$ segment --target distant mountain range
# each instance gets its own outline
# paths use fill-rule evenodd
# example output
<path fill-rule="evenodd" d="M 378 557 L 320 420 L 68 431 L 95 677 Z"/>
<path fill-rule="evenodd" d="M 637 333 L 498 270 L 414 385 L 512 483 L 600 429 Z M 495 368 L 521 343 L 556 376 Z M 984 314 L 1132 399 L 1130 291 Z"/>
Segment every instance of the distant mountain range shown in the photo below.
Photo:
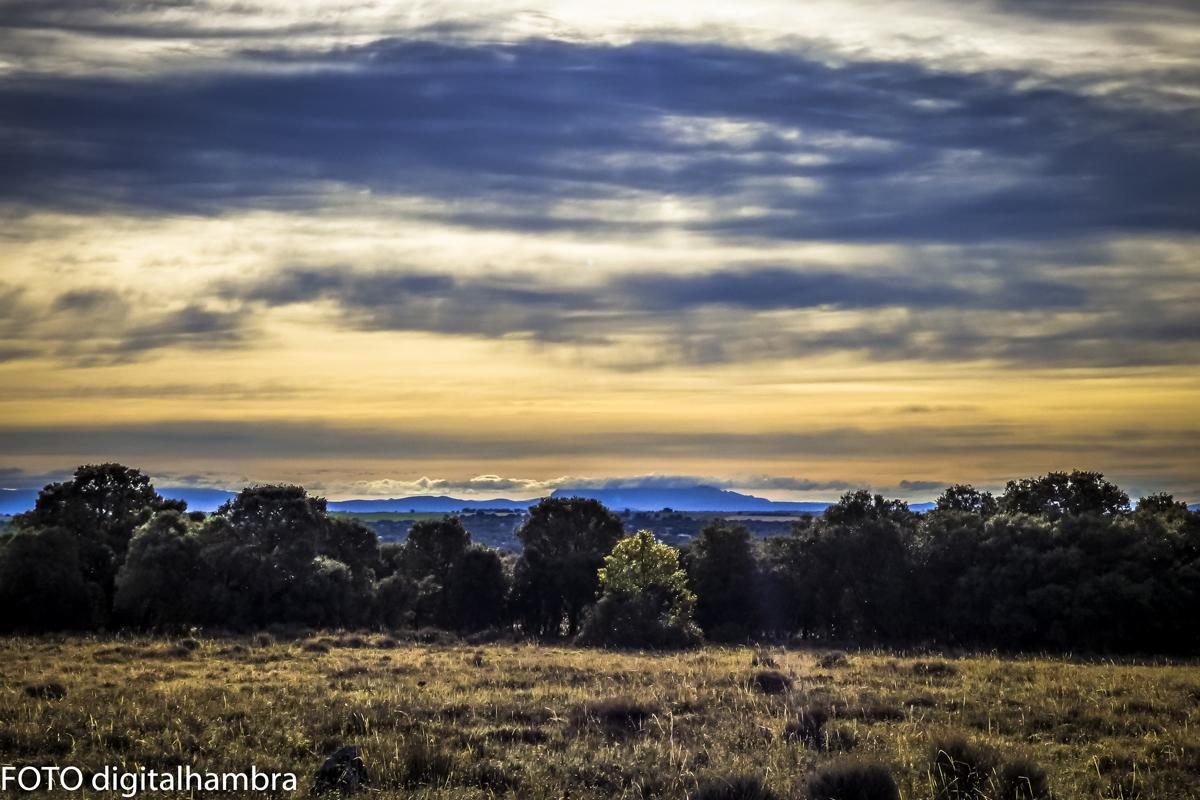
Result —
<path fill-rule="evenodd" d="M 462 511 L 524 509 L 538 502 L 538 499 L 528 500 L 495 499 L 485 500 L 467 500 L 446 496 L 421 495 L 390 499 L 356 499 L 340 501 L 328 501 L 329 511 L 364 513 L 389 512 L 436 512 L 447 513 Z"/>
<path fill-rule="evenodd" d="M 820 513 L 828 506 L 828 502 L 779 502 L 709 486 L 694 486 L 678 488 L 634 487 L 614 489 L 564 488 L 556 490 L 550 496 L 554 498 L 582 497 L 596 500 L 615 511 L 657 511 L 667 508 L 677 511 L 696 512 L 799 512 Z M 415 496 L 393 499 L 330 501 L 329 510 L 363 513 L 378 512 L 445 512 L 508 509 L 525 509 L 539 502 L 540 498 L 525 500 L 498 499 L 488 500 L 466 500 L 445 496 Z"/>
<path fill-rule="evenodd" d="M 567 488 L 555 490 L 550 497 L 581 497 L 597 500 L 612 510 L 654 511 L 669 508 L 678 511 L 698 512 L 709 511 L 732 512 L 822 512 L 830 504 L 826 502 L 793 502 L 775 501 L 710 486 L 698 485 L 678 488 L 636 487 L 609 489 Z"/>
<path fill-rule="evenodd" d="M 669 488 L 638 486 L 622 488 L 566 488 L 555 490 L 550 497 L 583 497 L 597 500 L 614 511 L 657 511 L 667 508 L 682 512 L 803 513 L 822 513 L 830 502 L 802 502 L 776 501 L 710 486 L 696 486 Z M 525 509 L 539 502 L 540 498 L 525 500 L 502 499 L 470 500 L 438 495 L 420 495 L 387 499 L 356 499 L 328 502 L 329 511 L 362 513 L 399 512 L 452 513 L 462 511 Z M 164 497 L 186 500 L 189 509 L 210 512 L 236 495 L 233 491 L 183 487 L 163 487 L 158 490 Z M 0 515 L 16 514 L 31 509 L 37 497 L 37 490 L 0 490 Z M 914 511 L 927 511 L 933 507 L 933 503 L 916 503 L 909 506 Z M 1200 504 L 1192 504 L 1190 510 L 1200 510 Z"/>
<path fill-rule="evenodd" d="M 636 487 L 613 489 L 567 488 L 555 490 L 551 497 L 583 497 L 597 500 L 614 511 L 656 511 L 668 508 L 678 511 L 699 512 L 801 512 L 820 513 L 828 506 L 828 502 L 781 502 L 713 487 L 700 485 L 676 488 Z M 449 513 L 463 511 L 525 509 L 539 502 L 540 498 L 522 500 L 506 499 L 471 500 L 438 495 L 420 495 L 385 499 L 354 499 L 328 502 L 329 511 L 362 513 L 403 512 Z M 237 493 L 223 490 L 182 487 L 161 487 L 158 491 L 163 497 L 186 500 L 189 510 L 213 511 Z M 36 490 L 0 492 L 0 514 L 20 513 L 32 507 L 37 495 Z"/>

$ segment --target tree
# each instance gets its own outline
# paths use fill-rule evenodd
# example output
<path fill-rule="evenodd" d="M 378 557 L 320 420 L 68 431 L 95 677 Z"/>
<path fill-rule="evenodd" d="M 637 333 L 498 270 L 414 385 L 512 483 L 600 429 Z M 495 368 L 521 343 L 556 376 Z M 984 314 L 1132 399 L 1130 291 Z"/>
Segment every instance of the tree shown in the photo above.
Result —
<path fill-rule="evenodd" d="M 514 606 L 529 633 L 538 636 L 559 636 L 565 623 L 567 635 L 573 636 L 577 633 L 583 610 L 595 600 L 599 585 L 598 572 L 606 556 L 623 534 L 622 521 L 594 499 L 576 498 L 546 498 L 531 508 L 517 535 L 524 547 L 514 573 Z"/>
<path fill-rule="evenodd" d="M 682 647 L 696 644 L 700 638 L 700 632 L 691 618 L 696 596 L 688 589 L 686 574 L 679 564 L 679 554 L 676 549 L 658 541 L 649 530 L 642 530 L 618 541 L 598 572 L 602 593 L 600 600 L 587 616 L 580 637 L 581 642 L 610 646 L 639 647 Z"/>
<path fill-rule="evenodd" d="M 425 520 L 416 522 L 409 531 L 400 561 L 403 570 L 416 581 L 431 575 L 441 586 L 447 585 L 450 576 L 470 545 L 470 535 L 458 517 L 448 517 L 441 520 Z"/>
<path fill-rule="evenodd" d="M 469 546 L 458 560 L 448 580 L 445 603 L 445 621 L 448 627 L 467 633 L 475 632 L 499 625 L 504 620 L 508 580 L 500 555 L 493 549 L 476 544 Z"/>
<path fill-rule="evenodd" d="M 759 598 L 755 590 L 759 583 L 758 567 L 749 530 L 741 525 L 713 523 L 703 529 L 685 553 L 684 559 L 689 585 L 698 597 L 694 616 L 708 638 L 724 641 L 744 640 L 761 630 Z"/>
<path fill-rule="evenodd" d="M 888 500 L 879 494 L 873 494 L 867 490 L 857 490 L 843 494 L 838 502 L 828 507 L 821 518 L 822 522 L 831 525 L 854 525 L 869 521 L 890 521 L 907 525 L 913 521 L 913 515 L 905 501 L 897 499 Z"/>
<path fill-rule="evenodd" d="M 786 556 L 790 567 L 801 571 L 799 582 L 800 601 L 808 604 L 808 608 L 792 614 L 803 618 L 807 634 L 885 642 L 901 640 L 910 635 L 915 622 L 912 615 L 915 532 L 918 519 L 901 500 L 889 500 L 862 490 L 847 493 L 818 519 L 797 525 L 791 542 L 777 547 L 775 555 Z"/>
<path fill-rule="evenodd" d="M 187 505 L 181 501 L 167 500 L 158 495 L 144 472 L 115 463 L 104 463 L 77 467 L 71 480 L 49 484 L 40 491 L 33 509 L 14 518 L 14 525 L 21 529 L 30 530 L 58 528 L 78 537 L 76 552 L 84 581 L 101 589 L 97 600 L 97 624 L 104 624 L 110 615 L 115 588 L 115 578 L 134 530 L 149 519 L 156 511 L 171 509 L 183 511 Z"/>
<path fill-rule="evenodd" d="M 209 608 L 213 617 L 232 627 L 259 627 L 279 621 L 316 625 L 351 625 L 364 623 L 373 604 L 374 567 L 380 563 L 377 542 L 371 542 L 357 525 L 329 518 L 324 498 L 310 497 L 301 486 L 268 485 L 246 488 L 207 519 L 201 533 L 203 559 L 213 578 Z"/>
<path fill-rule="evenodd" d="M 259 485 L 246 488 L 218 508 L 212 517 L 226 521 L 242 540 L 254 544 L 260 550 L 306 561 L 316 555 L 329 521 L 325 499 L 309 496 L 304 488 L 296 485 Z"/>
<path fill-rule="evenodd" d="M 9 538 L 0 550 L 0 633 L 18 632 L 37 633 L 62 630 L 85 630 L 97 626 L 106 610 L 102 608 L 103 588 L 88 580 L 79 557 L 79 539 L 71 532 L 58 527 L 35 531 L 21 530 Z"/>
<path fill-rule="evenodd" d="M 956 484 L 946 488 L 938 498 L 936 504 L 936 511 L 952 511 L 973 513 L 985 517 L 993 516 L 999 510 L 999 504 L 993 495 L 989 492 L 979 490 L 968 484 Z"/>
<path fill-rule="evenodd" d="M 71 480 L 47 485 L 39 492 L 34 509 L 16 517 L 15 524 L 25 528 L 59 527 L 85 538 L 94 540 L 108 547 L 121 559 L 134 529 L 145 522 L 155 511 L 173 508 L 182 512 L 187 506 L 180 501 L 168 501 L 157 494 L 148 477 L 140 471 L 117 463 L 79 466 Z"/>
<path fill-rule="evenodd" d="M 172 510 L 159 512 L 135 532 L 130 544 L 127 557 L 116 579 L 115 616 L 121 622 L 139 628 L 176 628 L 201 621 L 204 617 L 210 579 L 201 556 L 202 543 L 194 522 L 177 511 Z"/>
<path fill-rule="evenodd" d="M 1141 497 L 1136 504 L 1136 512 L 1140 514 L 1165 516 L 1171 518 L 1181 518 L 1189 513 L 1187 503 L 1180 501 L 1176 501 L 1172 494 L 1161 492 Z"/>
<path fill-rule="evenodd" d="M 1128 511 L 1129 497 L 1119 487 L 1105 479 L 1101 473 L 1077 470 L 1070 473 L 1052 472 L 1044 476 L 1007 482 L 1004 495 L 999 500 L 1001 510 L 1008 513 L 1022 513 L 1043 516 L 1051 520 L 1065 515 L 1086 514 L 1114 515 Z"/>

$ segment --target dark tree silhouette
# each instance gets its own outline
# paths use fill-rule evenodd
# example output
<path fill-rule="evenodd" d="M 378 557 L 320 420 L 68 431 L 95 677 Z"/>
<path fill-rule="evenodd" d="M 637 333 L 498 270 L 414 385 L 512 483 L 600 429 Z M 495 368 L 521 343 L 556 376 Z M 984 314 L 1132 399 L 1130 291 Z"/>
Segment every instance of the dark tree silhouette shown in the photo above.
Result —
<path fill-rule="evenodd" d="M 465 550 L 448 579 L 446 591 L 446 622 L 448 627 L 461 632 L 470 633 L 499 626 L 505 620 L 507 612 L 506 603 L 509 581 L 501 557 L 495 550 L 479 545 L 472 545 Z"/>
<path fill-rule="evenodd" d="M 1052 472 L 1044 476 L 1007 482 L 1004 495 L 1000 499 L 1000 510 L 1009 513 L 1022 513 L 1045 516 L 1052 519 L 1071 514 L 1090 514 L 1112 515 L 1128 511 L 1129 503 L 1128 495 L 1097 472 L 1075 471 L 1070 473 Z"/>
<path fill-rule="evenodd" d="M 79 538 L 72 532 L 59 527 L 35 531 L 21 530 L 9 538 L 0 550 L 0 632 L 19 632 L 36 633 L 59 630 L 86 630 L 103 622 L 107 612 L 102 587 L 87 580 L 79 556 Z"/>
<path fill-rule="evenodd" d="M 117 577 L 114 615 L 119 622 L 139 628 L 179 628 L 204 618 L 206 602 L 211 580 L 201 555 L 202 543 L 197 523 L 177 511 L 161 511 L 136 531 L 130 543 L 126 559 Z"/>
<path fill-rule="evenodd" d="M 998 512 L 999 504 L 995 497 L 989 492 L 979 490 L 969 484 L 955 484 L 945 489 L 937 499 L 935 507 L 937 511 L 950 511 L 967 512 L 986 517 L 992 516 Z"/>
<path fill-rule="evenodd" d="M 524 546 L 514 574 L 514 603 L 528 631 L 537 636 L 560 636 L 565 622 L 567 636 L 577 634 L 584 608 L 596 600 L 599 583 L 597 572 L 602 565 L 604 557 L 623 534 L 622 521 L 596 500 L 581 498 L 548 498 L 532 507 L 526 520 L 516 534 Z"/>
<path fill-rule="evenodd" d="M 704 528 L 696 539 L 684 552 L 684 562 L 690 587 L 697 596 L 695 615 L 697 623 L 710 639 L 728 641 L 744 641 L 761 630 L 758 596 L 754 589 L 759 584 L 758 567 L 750 532 L 742 525 L 715 523 Z"/>

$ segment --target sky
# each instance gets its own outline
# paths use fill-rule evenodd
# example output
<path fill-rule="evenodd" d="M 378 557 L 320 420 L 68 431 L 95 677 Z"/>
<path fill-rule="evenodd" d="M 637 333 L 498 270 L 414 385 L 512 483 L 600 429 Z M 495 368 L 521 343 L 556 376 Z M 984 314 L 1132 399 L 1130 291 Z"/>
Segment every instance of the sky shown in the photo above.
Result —
<path fill-rule="evenodd" d="M 1135 495 L 1163 489 L 1200 501 L 1200 6 L 1193 0 L 753 0 L 370 3 L 347 0 L 0 0 L 0 489 L 34 488 L 82 463 L 115 460 L 144 469 L 162 484 L 237 488 L 253 482 L 297 482 L 334 499 L 432 493 L 525 498 L 570 485 L 709 483 L 780 499 L 827 499 L 856 486 L 923 501 L 954 481 L 999 488 L 1007 479 L 1072 468 L 1100 470 Z"/>

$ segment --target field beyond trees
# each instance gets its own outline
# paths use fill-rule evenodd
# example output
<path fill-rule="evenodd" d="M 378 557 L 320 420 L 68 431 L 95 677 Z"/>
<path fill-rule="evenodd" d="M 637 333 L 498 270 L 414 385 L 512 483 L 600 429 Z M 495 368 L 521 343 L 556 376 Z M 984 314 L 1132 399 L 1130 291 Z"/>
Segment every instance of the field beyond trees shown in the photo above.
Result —
<path fill-rule="evenodd" d="M 954 754 L 956 764 L 977 761 L 980 776 L 1017 769 L 1062 798 L 1131 798 L 1177 800 L 1200 797 L 1200 673 L 1195 664 L 1076 663 L 1066 659 L 918 656 L 891 653 L 706 647 L 681 653 L 652 655 L 516 644 L 421 643 L 377 633 L 278 638 L 267 635 L 189 639 L 136 637 L 0 638 L 0 763 L 163 769 L 185 764 L 202 771 L 261 770 L 296 772 L 304 795 L 324 757 L 347 744 L 361 747 L 371 797 L 462 798 L 744 798 L 761 781 L 761 797 L 804 798 L 810 776 L 847 765 L 878 764 L 890 772 L 904 799 L 996 796 L 938 792 L 937 748 Z"/>

